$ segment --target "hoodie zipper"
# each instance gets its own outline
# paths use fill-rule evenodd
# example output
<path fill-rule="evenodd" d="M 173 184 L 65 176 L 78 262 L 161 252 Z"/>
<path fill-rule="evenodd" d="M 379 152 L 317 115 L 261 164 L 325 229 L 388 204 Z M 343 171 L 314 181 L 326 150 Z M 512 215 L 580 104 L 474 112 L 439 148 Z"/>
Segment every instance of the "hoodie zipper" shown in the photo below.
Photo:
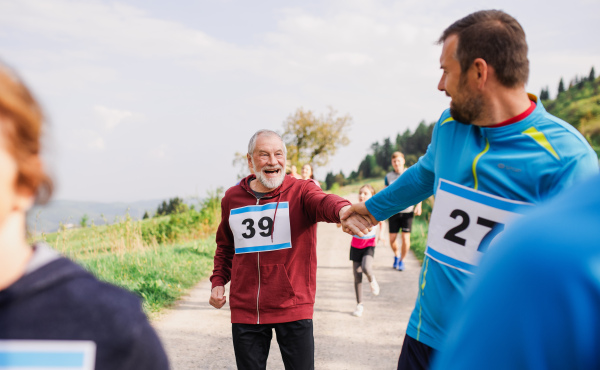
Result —
<path fill-rule="evenodd" d="M 261 285 L 260 272 L 260 252 L 257 252 L 257 260 L 258 278 L 258 282 L 257 301 L 257 324 L 260 324 L 259 302 L 260 290 Z M 256 205 L 259 205 L 260 198 L 257 198 L 257 202 Z"/>
<path fill-rule="evenodd" d="M 260 252 L 257 252 L 257 259 L 258 281 L 258 287 L 256 304 L 257 316 L 257 324 L 260 324 L 259 300 L 260 294 L 261 281 L 260 278 Z M 252 192 L 246 189 L 245 189 L 248 193 L 255 197 L 257 201 L 255 205 L 259 205 L 260 199 L 255 196 Z M 271 234 L 273 233 L 274 229 L 274 223 L 273 225 L 273 229 L 271 230 Z M 275 216 L 276 214 L 278 206 L 278 205 L 278 203 L 275 212 Z M 272 197 L 267 197 L 270 198 L 274 198 L 275 196 L 270 196 Z M 280 194 L 280 193 L 277 195 L 279 198 Z"/>

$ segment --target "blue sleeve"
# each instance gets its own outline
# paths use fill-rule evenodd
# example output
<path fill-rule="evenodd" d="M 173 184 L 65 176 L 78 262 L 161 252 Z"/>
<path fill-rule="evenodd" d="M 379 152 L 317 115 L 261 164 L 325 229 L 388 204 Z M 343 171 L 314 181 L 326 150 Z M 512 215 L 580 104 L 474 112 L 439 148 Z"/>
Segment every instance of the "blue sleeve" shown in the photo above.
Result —
<path fill-rule="evenodd" d="M 435 173 L 434 169 L 436 152 L 438 126 L 444 115 L 433 128 L 432 140 L 427 149 L 426 153 L 421 157 L 417 163 L 409 168 L 397 179 L 383 190 L 376 194 L 366 202 L 366 206 L 369 212 L 379 221 L 386 220 L 391 216 L 401 211 L 426 199 L 434 193 Z"/>
<path fill-rule="evenodd" d="M 553 177 L 553 184 L 549 184 L 548 188 L 551 189 L 552 193 L 547 195 L 551 197 L 556 195 L 566 189 L 591 177 L 599 172 L 599 162 L 596 153 L 590 148 L 583 147 L 580 153 L 570 159 L 569 162 L 564 164 L 561 171 L 557 171 Z"/>

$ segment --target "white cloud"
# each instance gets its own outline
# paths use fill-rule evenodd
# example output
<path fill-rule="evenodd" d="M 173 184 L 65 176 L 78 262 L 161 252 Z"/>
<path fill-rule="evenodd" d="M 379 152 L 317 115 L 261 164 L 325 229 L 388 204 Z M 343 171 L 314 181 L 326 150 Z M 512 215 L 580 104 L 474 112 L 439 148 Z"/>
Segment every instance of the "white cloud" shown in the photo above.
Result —
<path fill-rule="evenodd" d="M 93 149 L 103 150 L 105 147 L 104 139 L 101 137 L 97 137 L 93 139 L 91 140 L 93 141 L 88 142 L 88 148 Z"/>
<path fill-rule="evenodd" d="M 330 166 L 316 171 L 354 171 L 372 143 L 415 126 L 423 119 L 431 123 L 448 105 L 448 98 L 437 91 L 440 46 L 433 44 L 445 27 L 460 17 L 482 6 L 479 2 L 450 0 L 407 1 L 373 0 L 323 0 L 316 4 L 295 2 L 296 8 L 284 8 L 289 2 L 253 1 L 252 21 L 244 23 L 232 13 L 240 10 L 243 0 L 211 1 L 142 2 L 87 0 L 0 0 L 0 48 L 3 57 L 21 72 L 49 113 L 60 148 L 74 163 L 61 181 L 69 197 L 89 198 L 87 194 L 106 199 L 155 196 L 151 187 L 140 183 L 157 166 L 170 173 L 155 180 L 163 195 L 184 193 L 186 186 L 203 189 L 231 183 L 236 177 L 230 166 L 233 153 L 244 149 L 250 135 L 260 127 L 280 130 L 282 121 L 301 106 L 321 114 L 329 104 L 342 114 L 350 114 L 356 122 L 350 133 L 351 145 L 339 151 Z M 596 44 L 585 42 L 590 22 L 579 22 L 583 28 L 572 26 L 560 11 L 515 0 L 504 0 L 501 6 L 520 20 L 528 33 L 532 70 L 530 91 L 538 94 L 541 84 L 555 88 L 561 75 L 567 80 L 577 74 L 587 73 L 600 54 Z M 106 179 L 129 177 L 128 188 L 121 185 L 115 194 L 102 187 L 85 189 L 73 187 L 82 168 L 79 162 L 94 163 L 94 172 L 102 172 Z M 215 175 L 208 178 L 186 168 L 191 161 L 205 172 Z M 598 14 L 598 5 L 586 13 Z"/>
<path fill-rule="evenodd" d="M 150 158 L 155 159 L 163 159 L 167 157 L 167 153 L 168 145 L 164 144 L 160 144 L 155 148 L 151 150 L 149 154 Z"/>
<path fill-rule="evenodd" d="M 94 112 L 101 118 L 103 125 L 108 131 L 112 131 L 116 127 L 125 121 L 132 118 L 136 116 L 132 111 L 112 109 L 97 104 L 94 108 Z"/>
<path fill-rule="evenodd" d="M 325 59 L 329 62 L 337 64 L 339 63 L 344 64 L 348 64 L 354 66 L 362 66 L 366 64 L 375 61 L 371 57 L 365 54 L 359 53 L 333 53 L 325 55 Z"/>

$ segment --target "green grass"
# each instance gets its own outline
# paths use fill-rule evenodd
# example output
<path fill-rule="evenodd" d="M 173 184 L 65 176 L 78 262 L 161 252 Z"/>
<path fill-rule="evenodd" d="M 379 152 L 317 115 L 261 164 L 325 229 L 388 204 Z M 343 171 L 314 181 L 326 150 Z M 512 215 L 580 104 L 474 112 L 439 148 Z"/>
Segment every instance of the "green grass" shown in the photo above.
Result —
<path fill-rule="evenodd" d="M 105 253 L 100 255 L 88 257 L 82 255 L 74 259 L 102 280 L 115 284 L 131 291 L 143 298 L 144 310 L 150 314 L 156 314 L 163 308 L 172 304 L 199 281 L 208 276 L 212 268 L 215 248 L 214 234 L 205 239 L 192 241 L 173 245 L 164 245 L 137 251 L 126 251 L 122 253 Z"/>
<path fill-rule="evenodd" d="M 383 177 L 379 178 L 366 179 L 360 182 L 343 186 L 342 188 L 338 184 L 334 184 L 331 189 L 326 192 L 338 195 L 343 197 L 353 193 L 357 195 L 359 190 L 363 185 L 368 184 L 372 185 L 377 192 L 384 188 L 384 178 Z"/>
<path fill-rule="evenodd" d="M 172 304 L 200 280 L 208 275 L 212 269 L 214 252 L 216 247 L 214 234 L 220 218 L 220 192 L 216 191 L 199 206 L 199 210 L 191 209 L 181 213 L 139 221 L 133 220 L 127 215 L 113 225 L 94 226 L 77 229 L 63 229 L 55 233 L 42 235 L 41 239 L 58 251 L 81 265 L 100 279 L 122 287 L 142 297 L 145 313 L 152 317 L 157 315 L 161 309 Z"/>
<path fill-rule="evenodd" d="M 428 224 L 422 216 L 413 218 L 413 223 L 411 237 L 411 249 L 415 254 L 417 258 L 421 262 L 423 261 L 427 240 Z"/>

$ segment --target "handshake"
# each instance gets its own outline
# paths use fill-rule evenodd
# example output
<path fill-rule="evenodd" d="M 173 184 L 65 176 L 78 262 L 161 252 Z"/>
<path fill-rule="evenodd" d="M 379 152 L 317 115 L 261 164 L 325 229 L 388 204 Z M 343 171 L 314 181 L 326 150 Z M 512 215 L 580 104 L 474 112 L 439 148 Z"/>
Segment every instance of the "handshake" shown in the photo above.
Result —
<path fill-rule="evenodd" d="M 356 203 L 350 206 L 346 206 L 341 209 L 339 213 L 342 230 L 351 235 L 363 236 L 370 232 L 374 225 L 377 225 L 378 221 L 372 216 L 366 207 L 364 201 L 359 203 Z"/>

